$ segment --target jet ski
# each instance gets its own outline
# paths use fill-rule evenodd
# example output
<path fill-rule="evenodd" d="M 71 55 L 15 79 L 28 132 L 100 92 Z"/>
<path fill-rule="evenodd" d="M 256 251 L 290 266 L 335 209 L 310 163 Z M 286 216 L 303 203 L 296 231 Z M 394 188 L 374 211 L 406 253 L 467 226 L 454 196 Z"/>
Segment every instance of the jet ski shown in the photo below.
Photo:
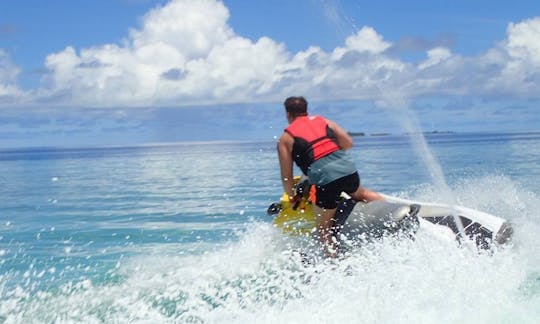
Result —
<path fill-rule="evenodd" d="M 338 239 L 342 241 L 361 241 L 399 233 L 403 233 L 412 238 L 420 230 L 429 232 L 442 239 L 463 242 L 467 240 L 473 242 L 479 249 L 490 249 L 494 244 L 499 245 L 507 243 L 512 237 L 513 229 L 510 223 L 504 219 L 487 213 L 461 206 L 449 205 L 414 201 L 382 194 L 385 201 L 361 202 L 356 202 L 343 193 L 342 198 L 336 210 L 334 231 Z M 288 195 L 284 193 L 279 202 L 271 204 L 267 210 L 267 214 L 274 216 L 273 222 L 275 226 L 284 232 L 292 235 L 315 236 L 317 231 L 310 191 L 314 190 L 306 178 L 295 177 L 295 187 L 298 198 L 291 202 Z"/>

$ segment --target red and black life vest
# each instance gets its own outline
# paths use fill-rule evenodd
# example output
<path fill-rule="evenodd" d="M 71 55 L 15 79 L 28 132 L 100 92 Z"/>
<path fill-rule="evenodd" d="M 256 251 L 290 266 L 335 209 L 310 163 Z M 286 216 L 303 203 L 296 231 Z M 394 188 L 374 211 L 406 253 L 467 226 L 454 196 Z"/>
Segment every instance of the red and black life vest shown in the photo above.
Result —
<path fill-rule="evenodd" d="M 284 130 L 294 138 L 293 149 L 293 158 L 295 162 L 305 175 L 310 165 L 315 161 L 336 151 L 340 150 L 334 131 L 329 126 L 325 119 L 319 116 L 302 116 L 297 118 Z"/>

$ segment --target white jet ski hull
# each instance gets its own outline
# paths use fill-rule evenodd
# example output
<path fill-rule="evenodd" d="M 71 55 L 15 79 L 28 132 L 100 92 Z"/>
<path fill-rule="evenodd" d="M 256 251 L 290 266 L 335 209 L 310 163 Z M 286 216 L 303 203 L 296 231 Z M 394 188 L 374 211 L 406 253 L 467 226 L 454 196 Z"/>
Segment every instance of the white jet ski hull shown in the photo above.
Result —
<path fill-rule="evenodd" d="M 414 201 L 387 195 L 383 195 L 386 201 L 376 201 L 368 203 L 356 202 L 345 198 L 338 206 L 335 217 L 336 223 L 335 229 L 339 236 L 349 239 L 378 237 L 400 231 L 413 235 L 419 230 L 425 230 L 442 239 L 455 240 L 460 241 L 466 239 L 472 240 L 480 248 L 488 248 L 494 244 L 504 244 L 510 239 L 513 233 L 511 225 L 502 218 L 466 207 Z M 304 197 L 301 203 L 296 206 L 292 206 L 284 194 L 280 203 L 272 204 L 267 213 L 275 215 L 274 224 L 285 232 L 293 234 L 312 235 L 316 233 L 314 216 L 311 204 L 308 198 Z"/>

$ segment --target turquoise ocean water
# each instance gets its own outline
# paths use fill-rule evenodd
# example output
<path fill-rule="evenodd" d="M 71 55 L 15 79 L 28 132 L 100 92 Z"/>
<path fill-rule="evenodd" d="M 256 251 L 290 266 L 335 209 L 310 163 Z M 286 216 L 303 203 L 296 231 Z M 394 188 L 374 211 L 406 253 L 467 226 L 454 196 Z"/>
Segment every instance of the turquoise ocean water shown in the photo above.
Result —
<path fill-rule="evenodd" d="M 215 142 L 126 147 L 54 149 L 44 148 L 0 150 L 0 323 L 425 323 L 539 323 L 540 316 L 540 133 L 506 134 L 475 134 L 451 133 L 426 136 L 429 148 L 443 172 L 455 202 L 509 219 L 516 232 L 510 245 L 487 253 L 421 235 L 415 241 L 388 239 L 363 246 L 339 263 L 322 261 L 306 266 L 297 254 L 298 241 L 278 233 L 265 213 L 267 206 L 279 198 L 281 190 L 274 142 Z M 449 202 L 430 176 L 430 167 L 415 153 L 414 144 L 406 136 L 355 137 L 356 145 L 352 152 L 365 186 L 392 195 L 425 201 Z"/>

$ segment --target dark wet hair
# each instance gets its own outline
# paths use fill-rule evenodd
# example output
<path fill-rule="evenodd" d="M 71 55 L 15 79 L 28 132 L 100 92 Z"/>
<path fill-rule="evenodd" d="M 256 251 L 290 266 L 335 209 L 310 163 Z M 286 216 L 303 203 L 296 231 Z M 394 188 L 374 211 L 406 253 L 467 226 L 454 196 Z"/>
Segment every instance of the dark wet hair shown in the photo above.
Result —
<path fill-rule="evenodd" d="M 301 96 L 297 97 L 290 97 L 285 100 L 284 104 L 286 111 L 292 115 L 294 117 L 303 116 L 307 115 L 307 108 L 308 104 L 305 98 Z"/>

